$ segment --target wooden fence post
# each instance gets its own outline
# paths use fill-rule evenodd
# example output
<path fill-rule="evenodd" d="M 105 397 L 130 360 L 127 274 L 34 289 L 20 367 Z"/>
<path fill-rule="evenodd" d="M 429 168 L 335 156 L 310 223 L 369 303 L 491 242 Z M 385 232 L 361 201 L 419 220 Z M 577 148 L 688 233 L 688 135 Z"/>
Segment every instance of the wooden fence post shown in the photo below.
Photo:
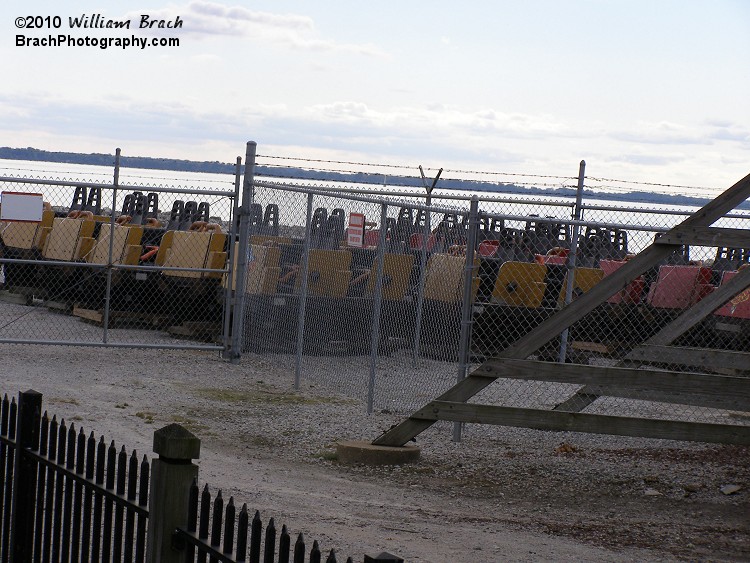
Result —
<path fill-rule="evenodd" d="M 172 548 L 172 534 L 178 526 L 185 527 L 187 522 L 190 487 L 198 475 L 198 466 L 190 462 L 200 456 L 200 439 L 179 424 L 171 424 L 154 432 L 153 452 L 160 455 L 158 459 L 152 461 L 152 476 L 149 498 L 149 520 L 147 540 L 147 561 L 151 563 L 179 563 L 183 554 Z"/>
<path fill-rule="evenodd" d="M 15 466 L 13 480 L 13 495 L 11 533 L 10 542 L 13 561 L 29 561 L 32 555 L 34 532 L 34 514 L 37 472 L 37 461 L 24 454 L 26 449 L 38 450 L 40 437 L 40 426 L 36 417 L 41 410 L 42 402 L 42 394 L 35 391 L 19 392 L 18 415 L 18 422 L 16 438 Z"/>

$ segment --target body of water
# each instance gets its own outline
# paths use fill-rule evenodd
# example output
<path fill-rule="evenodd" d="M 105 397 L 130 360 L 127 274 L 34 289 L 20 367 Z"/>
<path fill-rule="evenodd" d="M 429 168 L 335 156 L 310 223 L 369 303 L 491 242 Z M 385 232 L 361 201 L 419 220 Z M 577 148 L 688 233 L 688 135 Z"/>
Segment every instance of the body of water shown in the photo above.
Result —
<path fill-rule="evenodd" d="M 678 224 L 698 207 L 645 204 L 617 200 L 614 193 L 612 201 L 585 199 L 582 219 L 596 223 L 626 225 L 634 228 L 629 233 L 631 248 L 635 253 L 651 243 L 655 230 L 666 230 Z M 407 202 L 425 203 L 425 191 L 398 186 L 344 183 L 333 181 L 267 178 L 259 177 L 259 181 L 336 190 L 331 197 L 316 196 L 314 206 L 328 209 L 341 208 L 347 213 L 353 212 L 364 213 L 369 221 L 378 222 L 380 217 L 379 205 L 345 199 L 347 192 Z M 122 189 L 115 205 L 118 210 L 125 192 L 136 190 L 146 192 L 151 188 L 205 191 L 234 191 L 235 175 L 127 168 L 121 167 L 119 174 L 119 183 Z M 572 217 L 575 199 L 546 196 L 479 192 L 480 210 L 506 218 L 506 227 L 524 228 L 525 220 L 510 217 L 540 216 L 566 220 Z M 89 182 L 112 185 L 115 166 L 109 167 L 32 161 L 0 160 L 0 176 L 19 178 L 38 178 L 56 181 Z M 307 202 L 305 194 L 266 187 L 257 187 L 254 201 L 264 207 L 271 202 L 279 205 L 279 224 L 301 226 L 305 221 Z M 5 182 L 0 190 L 41 192 L 54 207 L 69 207 L 72 201 L 74 188 L 63 186 L 41 186 L 25 183 Z M 442 190 L 438 187 L 432 193 L 432 205 L 462 212 L 468 212 L 470 193 L 454 190 Z M 209 202 L 212 216 L 227 222 L 231 214 L 231 203 L 225 196 L 195 195 L 196 200 Z M 720 220 L 715 225 L 736 228 L 750 228 L 750 212 L 742 211 Z M 160 211 L 169 211 L 175 199 L 190 200 L 190 194 L 159 193 Z M 712 259 L 716 249 L 694 248 L 691 256 L 697 259 Z M 102 207 L 112 208 L 112 194 L 104 190 Z M 432 226 L 437 225 L 443 214 L 435 213 L 431 218 Z M 396 218 L 399 208 L 391 207 L 388 216 Z M 654 230 L 639 231 L 640 227 Z"/>

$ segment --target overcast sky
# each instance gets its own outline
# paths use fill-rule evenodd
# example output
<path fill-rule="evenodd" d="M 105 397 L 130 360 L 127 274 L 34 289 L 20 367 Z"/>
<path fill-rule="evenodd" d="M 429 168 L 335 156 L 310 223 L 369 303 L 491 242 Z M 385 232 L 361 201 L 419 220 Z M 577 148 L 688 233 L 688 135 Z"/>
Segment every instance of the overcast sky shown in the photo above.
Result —
<path fill-rule="evenodd" d="M 750 1 L 744 0 L 545 0 L 503 1 L 383 0 L 379 2 L 331 1 L 162 0 L 102 1 L 4 0 L 0 6 L 1 54 L 4 76 L 0 84 L 0 145 L 61 151 L 110 152 L 121 146 L 124 155 L 229 161 L 243 155 L 246 140 L 257 141 L 260 154 L 534 174 L 576 175 L 580 159 L 586 159 L 590 176 L 724 189 L 750 172 Z M 178 36 L 181 46 L 156 48 L 17 47 L 16 34 L 45 38 L 50 32 L 85 37 L 85 30 L 70 30 L 68 18 L 101 13 L 104 19 L 131 20 L 131 30 L 87 30 L 92 38 Z M 15 19 L 24 16 L 61 16 L 61 29 L 17 29 Z M 142 13 L 154 19 L 184 20 L 182 29 L 144 32 L 137 29 Z"/>

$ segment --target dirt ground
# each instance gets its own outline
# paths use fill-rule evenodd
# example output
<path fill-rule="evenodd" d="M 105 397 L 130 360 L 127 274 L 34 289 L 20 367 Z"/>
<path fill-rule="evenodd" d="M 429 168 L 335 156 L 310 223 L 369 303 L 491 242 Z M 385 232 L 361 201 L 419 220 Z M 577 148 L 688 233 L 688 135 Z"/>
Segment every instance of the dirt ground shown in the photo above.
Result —
<path fill-rule="evenodd" d="M 451 442 L 451 425 L 437 425 L 417 438 L 423 454 L 419 463 L 397 467 L 345 466 L 336 460 L 335 445 L 338 440 L 372 439 L 404 417 L 402 413 L 380 412 L 367 416 L 363 405 L 330 389 L 306 384 L 296 392 L 289 373 L 260 356 L 248 356 L 238 365 L 228 364 L 212 353 L 156 350 L 81 348 L 0 344 L 0 391 L 12 396 L 30 387 L 44 394 L 45 409 L 70 423 L 151 457 L 152 431 L 177 421 L 201 438 L 200 478 L 202 482 L 269 518 L 321 543 L 322 548 L 361 562 L 363 555 L 389 551 L 411 562 L 538 561 L 750 561 L 750 448 L 468 426 L 460 443 Z M 726 485 L 737 485 L 732 495 L 721 492 Z"/>

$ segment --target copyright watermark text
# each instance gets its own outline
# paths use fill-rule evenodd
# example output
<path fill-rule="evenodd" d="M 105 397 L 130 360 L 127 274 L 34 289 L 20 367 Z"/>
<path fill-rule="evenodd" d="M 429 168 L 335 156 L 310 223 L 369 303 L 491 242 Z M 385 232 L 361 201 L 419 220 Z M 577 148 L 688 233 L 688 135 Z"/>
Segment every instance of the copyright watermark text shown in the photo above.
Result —
<path fill-rule="evenodd" d="M 66 17 L 33 15 L 19 16 L 14 19 L 16 28 L 25 30 L 24 34 L 16 34 L 15 47 L 92 47 L 101 49 L 116 48 L 126 49 L 133 47 L 143 49 L 150 47 L 177 47 L 181 44 L 179 37 L 141 37 L 134 34 L 127 36 L 105 36 L 108 31 L 116 32 L 123 30 L 165 30 L 161 33 L 176 32 L 184 27 L 184 20 L 178 16 L 172 19 L 159 19 L 143 13 L 138 18 L 124 19 L 112 19 L 98 13 Z M 86 31 L 87 35 L 83 36 L 72 34 Z M 68 29 L 73 33 L 62 33 Z M 95 37 L 91 32 L 97 32 Z M 58 34 L 52 31 L 59 30 Z"/>

